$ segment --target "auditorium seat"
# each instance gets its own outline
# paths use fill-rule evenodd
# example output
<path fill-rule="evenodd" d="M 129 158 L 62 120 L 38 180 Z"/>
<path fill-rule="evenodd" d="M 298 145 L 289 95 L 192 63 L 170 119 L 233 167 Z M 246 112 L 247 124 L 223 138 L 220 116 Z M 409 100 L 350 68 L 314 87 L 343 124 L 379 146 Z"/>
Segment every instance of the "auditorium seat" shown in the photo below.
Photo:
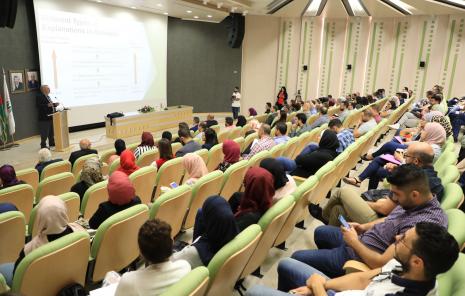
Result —
<path fill-rule="evenodd" d="M 295 203 L 293 208 L 291 212 L 285 222 L 282 228 L 277 235 L 276 240 L 275 238 L 274 246 L 278 246 L 285 242 L 290 235 L 294 230 L 295 225 L 299 222 L 303 221 L 303 218 L 309 215 L 308 212 L 307 207 L 309 203 L 309 198 L 311 193 L 318 184 L 318 178 L 315 176 L 310 176 L 307 180 L 297 187 L 296 191 L 292 195 L 294 199 Z"/>
<path fill-rule="evenodd" d="M 77 178 L 81 171 L 84 164 L 87 159 L 95 157 L 95 158 L 99 158 L 97 154 L 89 154 L 80 157 L 75 161 L 72 167 L 72 172 L 76 178 Z"/>
<path fill-rule="evenodd" d="M 184 226 L 185 229 L 188 229 L 194 226 L 195 218 L 197 211 L 197 209 L 201 208 L 205 200 L 209 197 L 214 195 L 218 195 L 221 189 L 223 178 L 223 172 L 218 170 L 207 174 L 196 181 L 192 188 L 192 193 L 190 201 L 189 208 L 185 221 Z"/>
<path fill-rule="evenodd" d="M 15 262 L 24 246 L 25 242 L 25 236 L 26 224 L 24 215 L 18 211 L 8 211 L 10 212 L 1 213 L 0 216 L 0 264 Z"/>
<path fill-rule="evenodd" d="M 205 149 L 201 149 L 199 150 L 194 152 L 194 154 L 196 154 L 200 156 L 203 160 L 206 165 L 208 162 L 209 150 Z"/>
<path fill-rule="evenodd" d="M 444 186 L 444 194 L 441 203 L 441 208 L 444 210 L 452 209 L 456 209 L 460 207 L 464 200 L 464 196 L 461 186 L 456 183 L 449 183 Z"/>
<path fill-rule="evenodd" d="M 216 133 L 218 135 L 220 131 L 221 127 L 218 125 L 213 125 L 209 127 L 214 130 Z"/>
<path fill-rule="evenodd" d="M 248 160 L 242 160 L 230 166 L 224 173 L 223 181 L 221 187 L 220 195 L 227 200 L 229 200 L 233 193 L 238 192 L 242 186 L 244 177 L 246 172 L 248 168 Z"/>
<path fill-rule="evenodd" d="M 223 160 L 224 157 L 222 149 L 223 148 L 223 144 L 219 144 L 214 146 L 209 150 L 208 155 L 207 168 L 209 172 L 211 172 L 217 169 L 219 165 Z"/>
<path fill-rule="evenodd" d="M 71 172 L 66 172 L 51 176 L 46 178 L 40 182 L 36 194 L 36 202 L 39 202 L 42 197 L 49 195 L 59 195 L 63 193 L 69 192 L 70 188 L 74 185 L 75 181 L 75 177 Z"/>
<path fill-rule="evenodd" d="M 331 181 L 333 177 L 336 167 L 333 161 L 327 163 L 316 172 L 315 175 L 319 179 L 318 186 L 312 192 L 309 202 L 313 203 L 318 204 L 324 199 L 331 190 L 333 186 L 332 187 Z"/>
<path fill-rule="evenodd" d="M 67 160 L 62 160 L 64 161 L 55 162 L 48 165 L 43 169 L 40 176 L 40 180 L 42 180 L 50 176 L 61 173 L 66 172 L 71 172 L 71 163 Z"/>
<path fill-rule="evenodd" d="M 293 196 L 286 196 L 277 202 L 269 209 L 265 213 L 260 219 L 257 224 L 259 225 L 262 231 L 262 234 L 258 243 L 249 260 L 245 266 L 240 277 L 242 279 L 249 275 L 255 271 L 260 271 L 260 267 L 267 257 L 270 249 L 272 248 L 276 238 L 283 226 L 295 204 Z"/>
<path fill-rule="evenodd" d="M 221 131 L 217 134 L 218 143 L 222 143 L 227 139 L 229 139 L 229 135 L 231 132 L 231 130 L 230 129 L 226 129 Z"/>
<path fill-rule="evenodd" d="M 80 199 L 78 194 L 73 192 L 70 192 L 59 195 L 58 194 L 58 198 L 62 199 L 65 203 L 67 210 L 68 222 L 74 222 L 78 220 L 80 215 L 79 209 L 80 203 Z M 37 228 L 36 217 L 38 206 L 36 205 L 32 210 L 29 222 L 28 221 L 27 235 L 34 237 L 39 230 Z"/>
<path fill-rule="evenodd" d="M 259 133 L 255 132 L 251 134 L 250 134 L 245 138 L 244 143 L 241 147 L 242 147 L 241 152 L 245 152 L 243 151 L 248 148 L 252 143 L 255 139 L 258 139 L 258 134 Z"/>
<path fill-rule="evenodd" d="M 172 148 L 173 155 L 175 155 L 177 151 L 181 149 L 184 146 L 181 143 L 177 142 L 178 143 L 173 143 L 171 144 Z"/>
<path fill-rule="evenodd" d="M 0 190 L 0 203 L 10 203 L 15 205 L 18 210 L 24 214 L 25 222 L 28 223 L 33 206 L 34 200 L 34 195 L 32 186 L 28 184 L 20 184 Z"/>
<path fill-rule="evenodd" d="M 158 149 L 154 149 L 147 151 L 140 155 L 136 162 L 137 166 L 142 167 L 148 166 L 152 164 L 155 161 L 159 159 L 159 153 Z"/>
<path fill-rule="evenodd" d="M 109 175 L 110 175 L 120 167 L 120 159 L 119 157 L 113 161 L 110 165 L 109 170 Z"/>
<path fill-rule="evenodd" d="M 250 124 L 247 124 L 243 126 L 241 130 L 240 135 L 237 137 L 236 138 L 240 137 L 244 137 L 245 139 L 245 135 L 250 129 L 251 131 L 251 127 Z"/>
<path fill-rule="evenodd" d="M 232 295 L 234 287 L 241 274 L 246 264 L 249 260 L 259 241 L 262 233 L 259 225 L 253 224 L 245 229 L 240 233 L 231 241 L 220 249 L 211 260 L 208 266 L 210 277 L 210 281 L 206 296 L 228 295 Z"/>
<path fill-rule="evenodd" d="M 60 290 L 69 285 L 76 283 L 84 285 L 89 255 L 90 244 L 89 235 L 85 232 L 76 232 L 60 238 L 38 248 L 31 252 L 21 261 L 16 270 L 14 275 L 12 289 L 13 292 L 25 295 L 44 296 L 57 295 Z"/>
<path fill-rule="evenodd" d="M 314 114 L 309 117 L 308 118 L 306 123 L 309 125 L 313 124 L 319 117 L 320 115 L 318 114 Z"/>
<path fill-rule="evenodd" d="M 112 271 L 119 271 L 128 266 L 139 257 L 139 250 L 137 240 L 138 232 L 143 223 L 149 218 L 147 205 L 140 204 L 119 212 L 106 219 L 98 228 L 91 246 L 91 252 L 92 268 L 89 277 L 92 282 L 98 282 L 102 280 L 107 272 Z"/>
<path fill-rule="evenodd" d="M 20 170 L 16 172 L 17 178 L 32 186 L 34 194 L 34 196 L 36 192 L 38 187 L 39 181 L 39 176 L 38 171 L 34 168 L 28 168 L 26 169 Z"/>
<path fill-rule="evenodd" d="M 465 242 L 465 213 L 458 209 L 449 209 L 445 211 L 448 218 L 448 231 L 457 241 L 461 250 L 463 249 Z"/>
<path fill-rule="evenodd" d="M 457 155 L 452 151 L 446 148 L 441 154 L 435 162 L 434 167 L 437 172 L 441 172 L 445 170 L 449 165 L 456 165 L 457 161 Z"/>
<path fill-rule="evenodd" d="M 131 152 L 134 152 L 136 148 L 141 144 L 139 143 L 133 143 L 128 145 L 127 144 L 126 149 L 133 151 Z"/>
<path fill-rule="evenodd" d="M 251 167 L 255 166 L 259 166 L 261 161 L 266 158 L 270 158 L 271 156 L 271 155 L 270 151 L 262 151 L 254 155 L 249 159 L 249 163 L 248 166 Z"/>
<path fill-rule="evenodd" d="M 106 150 L 100 153 L 100 161 L 106 163 L 108 163 L 109 158 L 114 155 L 116 154 L 116 152 L 115 148 L 111 148 L 111 149 Z"/>
<path fill-rule="evenodd" d="M 100 182 L 93 185 L 87 189 L 82 199 L 81 204 L 81 214 L 83 215 L 84 219 L 88 220 L 92 217 L 99 207 L 100 203 L 107 201 L 109 197 L 107 189 L 108 179 Z"/>
<path fill-rule="evenodd" d="M 277 145 L 276 145 L 269 151 L 272 158 L 276 158 L 282 156 L 286 148 L 286 143 L 281 143 Z"/>
<path fill-rule="evenodd" d="M 188 185 L 182 185 L 174 189 L 168 191 L 155 200 L 150 210 L 150 219 L 154 219 L 157 218 L 168 223 L 171 227 L 171 237 L 174 238 L 180 231 L 191 200 L 192 188 Z"/>
<path fill-rule="evenodd" d="M 438 172 L 438 176 L 441 180 L 443 185 L 444 186 L 449 183 L 454 183 L 458 181 L 460 177 L 460 173 L 456 165 L 449 165 L 440 171 L 436 171 Z"/>
<path fill-rule="evenodd" d="M 465 295 L 465 283 L 464 279 L 465 269 L 465 254 L 460 253 L 458 259 L 450 270 L 445 273 L 438 275 L 438 288 L 439 296 L 461 296 Z"/>
<path fill-rule="evenodd" d="M 282 156 L 285 157 L 290 158 L 293 156 L 294 152 L 298 145 L 299 138 L 297 137 L 293 137 L 286 142 L 286 147 L 284 152 Z"/>
<path fill-rule="evenodd" d="M 240 137 L 233 140 L 240 145 L 240 150 L 241 152 L 245 149 L 244 147 L 245 143 L 245 139 L 244 137 Z"/>
<path fill-rule="evenodd" d="M 203 296 L 208 288 L 209 278 L 209 272 L 207 267 L 201 266 L 190 271 L 187 275 L 182 278 L 175 284 L 170 287 L 164 292 L 159 296 L 174 296 L 172 295 L 181 296 Z"/>
<path fill-rule="evenodd" d="M 108 176 L 109 174 L 109 166 L 106 162 L 102 162 L 102 169 L 101 167 L 102 176 Z"/>
<path fill-rule="evenodd" d="M 129 177 L 135 189 L 136 194 L 140 199 L 143 204 L 149 204 L 151 201 L 153 191 L 155 187 L 155 183 L 157 174 L 157 167 L 150 165 L 148 166 L 142 167 L 131 174 Z"/>
<path fill-rule="evenodd" d="M 156 190 L 154 195 L 154 199 L 158 198 L 161 192 L 161 186 L 170 187 L 169 183 L 175 182 L 180 185 L 184 174 L 184 170 L 183 161 L 182 157 L 178 157 L 167 161 L 159 168 L 156 178 Z"/>
<path fill-rule="evenodd" d="M 228 136 L 228 139 L 233 140 L 236 138 L 243 136 L 241 134 L 243 128 L 241 127 L 234 127 L 234 128 L 230 130 L 230 132 Z"/>

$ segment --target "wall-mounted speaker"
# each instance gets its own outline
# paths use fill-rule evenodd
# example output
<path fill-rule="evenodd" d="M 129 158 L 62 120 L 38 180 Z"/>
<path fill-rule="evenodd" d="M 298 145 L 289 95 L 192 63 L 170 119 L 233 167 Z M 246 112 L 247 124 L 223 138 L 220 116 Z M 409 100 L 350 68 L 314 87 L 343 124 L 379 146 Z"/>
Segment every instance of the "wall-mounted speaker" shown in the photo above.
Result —
<path fill-rule="evenodd" d="M 0 28 L 5 27 L 13 28 L 15 23 L 16 17 L 17 12 L 18 0 L 1 0 L 0 3 Z"/>
<path fill-rule="evenodd" d="M 307 65 L 303 65 L 303 71 L 307 71 L 308 70 L 308 66 Z"/>
<path fill-rule="evenodd" d="M 347 70 L 351 70 L 352 69 L 352 65 L 350 64 L 349 63 L 346 67 Z"/>
<path fill-rule="evenodd" d="M 231 14 L 227 17 L 228 25 L 228 43 L 229 47 L 234 48 L 240 48 L 242 44 L 243 39 L 245 30 L 245 18 L 242 14 L 238 13 L 229 13 Z"/>
<path fill-rule="evenodd" d="M 424 68 L 426 66 L 426 62 L 424 61 L 420 61 L 419 66 L 420 68 Z"/>

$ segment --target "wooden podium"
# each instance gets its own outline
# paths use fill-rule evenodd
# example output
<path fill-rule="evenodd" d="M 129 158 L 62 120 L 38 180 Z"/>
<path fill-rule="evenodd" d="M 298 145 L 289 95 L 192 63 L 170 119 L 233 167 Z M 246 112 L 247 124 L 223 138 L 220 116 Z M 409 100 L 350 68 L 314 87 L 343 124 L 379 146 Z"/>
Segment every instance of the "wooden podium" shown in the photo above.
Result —
<path fill-rule="evenodd" d="M 67 114 L 67 109 L 62 111 L 58 111 L 53 114 L 53 124 L 54 132 L 55 146 L 55 150 L 61 152 L 66 151 L 69 147 L 69 134 Z"/>

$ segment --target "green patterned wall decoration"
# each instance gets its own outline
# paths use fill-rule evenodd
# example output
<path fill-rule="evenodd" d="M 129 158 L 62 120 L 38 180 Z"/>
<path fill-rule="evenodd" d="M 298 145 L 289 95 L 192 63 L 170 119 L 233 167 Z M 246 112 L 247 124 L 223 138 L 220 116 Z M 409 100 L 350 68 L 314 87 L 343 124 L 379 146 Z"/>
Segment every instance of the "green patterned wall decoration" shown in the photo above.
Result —
<path fill-rule="evenodd" d="M 315 43 L 314 37 L 318 38 L 318 32 L 315 32 L 316 25 L 317 20 L 313 17 L 309 18 L 302 18 L 300 51 L 299 64 L 298 81 L 298 85 L 297 89 L 301 91 L 302 98 L 308 99 L 309 93 L 309 85 L 310 73 L 315 70 L 311 64 L 311 59 L 314 53 L 312 51 L 312 43 Z M 303 67 L 306 64 L 308 68 L 307 71 L 303 71 Z"/>
<path fill-rule="evenodd" d="M 438 24 L 437 16 L 433 18 L 429 18 L 424 20 L 420 30 L 420 40 L 418 58 L 416 66 L 415 80 L 413 90 L 413 92 L 419 96 L 423 96 L 425 91 L 425 87 L 426 80 L 428 73 L 428 69 L 434 38 L 437 30 Z M 419 65 L 421 61 L 425 61 L 425 67 L 421 69 Z"/>
<path fill-rule="evenodd" d="M 445 88 L 445 98 L 450 98 L 453 96 L 461 96 L 464 94 L 460 94 L 453 92 L 455 80 L 458 59 L 459 59 L 462 42 L 463 33 L 465 22 L 465 18 L 455 17 L 450 20 L 449 26 L 449 34 L 445 58 L 444 66 L 442 76 L 441 83 Z"/>
<path fill-rule="evenodd" d="M 387 93 L 392 94 L 400 90 L 400 81 L 404 64 L 404 58 L 407 45 L 407 37 L 409 26 L 409 21 L 402 21 L 399 19 L 396 27 L 395 46 L 392 67 L 391 71 L 389 89 Z"/>
<path fill-rule="evenodd" d="M 361 26 L 361 21 L 359 20 L 349 21 L 348 28 L 346 46 L 343 66 L 342 66 L 344 70 L 342 86 L 342 94 L 353 93 L 354 89 L 353 88 L 356 70 L 358 52 L 364 49 L 359 47 L 360 43 Z M 352 69 L 347 71 L 346 65 L 352 64 Z"/>
<path fill-rule="evenodd" d="M 365 94 L 369 94 L 375 92 L 376 83 L 378 72 L 378 68 L 381 50 L 385 33 L 384 25 L 384 21 L 375 21 L 372 23 L 371 34 L 371 38 L 369 48 L 369 54 L 366 73 L 365 78 Z"/>
<path fill-rule="evenodd" d="M 289 72 L 289 67 L 291 51 L 292 48 L 293 28 L 294 25 L 292 19 L 282 19 L 281 23 L 280 38 L 278 60 L 278 70 L 276 84 L 276 89 L 279 89 L 282 85 L 287 87 Z"/>
<path fill-rule="evenodd" d="M 319 96 L 325 96 L 329 94 L 329 90 L 331 81 L 331 70 L 333 61 L 334 51 L 335 32 L 336 22 L 334 21 L 326 21 L 324 25 L 323 50 L 323 57 L 321 63 L 320 83 L 319 90 Z"/>

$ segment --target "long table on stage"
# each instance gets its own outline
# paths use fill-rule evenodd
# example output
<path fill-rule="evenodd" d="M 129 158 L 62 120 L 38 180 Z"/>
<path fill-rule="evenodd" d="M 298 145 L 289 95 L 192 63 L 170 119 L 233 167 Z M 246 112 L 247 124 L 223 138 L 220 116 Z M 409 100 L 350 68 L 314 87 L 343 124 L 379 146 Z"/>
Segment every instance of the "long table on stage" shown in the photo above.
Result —
<path fill-rule="evenodd" d="M 129 137 L 139 135 L 141 135 L 143 131 L 156 132 L 178 127 L 178 122 L 184 122 L 191 123 L 193 119 L 193 106 L 179 106 L 174 107 L 169 107 L 165 110 L 146 113 L 132 112 L 123 113 L 126 116 L 110 119 L 105 116 L 106 136 L 113 139 Z"/>

